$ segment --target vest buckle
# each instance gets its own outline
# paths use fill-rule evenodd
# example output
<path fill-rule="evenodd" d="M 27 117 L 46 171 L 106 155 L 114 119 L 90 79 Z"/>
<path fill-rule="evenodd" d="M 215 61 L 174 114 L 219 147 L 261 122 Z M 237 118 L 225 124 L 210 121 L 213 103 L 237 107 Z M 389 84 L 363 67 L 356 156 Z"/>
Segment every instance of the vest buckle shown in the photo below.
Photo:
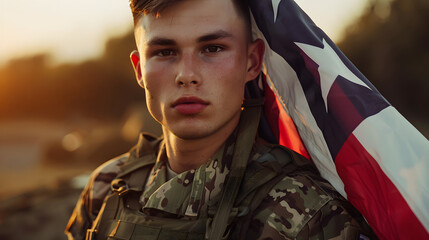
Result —
<path fill-rule="evenodd" d="M 85 240 L 95 240 L 97 231 L 92 229 L 87 229 L 87 231 L 86 235 Z"/>
<path fill-rule="evenodd" d="M 111 188 L 112 192 L 118 193 L 119 196 L 126 194 L 129 190 L 129 187 L 127 183 L 122 179 L 114 179 L 111 184 Z"/>

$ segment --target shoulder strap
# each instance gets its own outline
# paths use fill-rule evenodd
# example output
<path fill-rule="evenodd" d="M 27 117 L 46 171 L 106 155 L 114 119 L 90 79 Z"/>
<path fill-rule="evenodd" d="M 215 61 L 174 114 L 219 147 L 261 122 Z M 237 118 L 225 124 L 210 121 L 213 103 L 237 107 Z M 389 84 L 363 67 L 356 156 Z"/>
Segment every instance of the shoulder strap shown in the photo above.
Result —
<path fill-rule="evenodd" d="M 141 134 L 138 144 L 131 150 L 130 155 L 126 163 L 121 167 L 121 171 L 112 183 L 112 191 L 118 192 L 119 196 L 122 196 L 127 206 L 132 209 L 137 210 L 141 208 L 141 204 L 139 202 L 139 198 L 144 189 L 146 181 L 156 161 L 156 157 L 158 152 L 160 143 L 162 139 L 158 139 L 146 134 Z"/>
<path fill-rule="evenodd" d="M 156 160 L 156 153 L 162 139 L 157 139 L 147 134 L 141 134 L 137 145 L 132 148 L 129 153 L 129 156 L 126 163 L 122 166 L 116 178 L 111 182 L 112 194 L 106 197 L 102 207 L 97 217 L 93 223 L 92 228 L 87 230 L 86 240 L 98 239 L 100 238 L 99 233 L 105 231 L 109 221 L 115 218 L 117 210 L 119 206 L 119 198 L 130 192 L 142 191 L 143 187 L 152 167 Z M 127 204 L 131 204 L 131 207 L 137 208 L 138 200 L 132 193 L 131 196 L 127 196 Z"/>
<path fill-rule="evenodd" d="M 136 169 L 155 163 L 156 157 L 162 138 L 158 139 L 151 135 L 146 133 L 141 133 L 139 137 L 138 143 L 129 151 L 129 156 L 126 163 L 122 166 L 120 172 L 117 176 L 117 178 L 120 178 L 136 170 Z"/>
<path fill-rule="evenodd" d="M 228 220 L 242 181 L 246 168 L 247 164 L 256 135 L 257 128 L 261 111 L 261 106 L 263 103 L 263 98 L 261 99 L 253 99 L 250 101 L 246 102 L 246 106 L 240 118 L 240 122 L 238 126 L 238 132 L 235 145 L 231 169 L 226 185 L 223 191 L 219 206 L 211 224 L 208 224 L 206 238 L 213 240 L 218 240 L 222 239 L 228 224 Z"/>
<path fill-rule="evenodd" d="M 132 148 L 129 153 L 129 156 L 125 164 L 121 166 L 120 171 L 117 176 L 115 182 L 122 180 L 126 183 L 129 188 L 139 188 L 141 190 L 149 172 L 145 171 L 141 172 L 136 170 L 143 169 L 149 169 L 155 164 L 159 146 L 162 140 L 161 138 L 157 139 L 151 135 L 145 133 L 141 133 L 137 145 Z"/>

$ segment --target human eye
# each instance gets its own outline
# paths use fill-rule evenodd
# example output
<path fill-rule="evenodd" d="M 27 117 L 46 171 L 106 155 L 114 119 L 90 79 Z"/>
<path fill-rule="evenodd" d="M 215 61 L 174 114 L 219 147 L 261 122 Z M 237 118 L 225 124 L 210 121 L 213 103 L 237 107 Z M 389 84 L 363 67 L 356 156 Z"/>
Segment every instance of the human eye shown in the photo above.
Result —
<path fill-rule="evenodd" d="M 217 45 L 208 45 L 210 46 L 206 46 L 203 50 L 204 53 L 217 53 L 223 51 L 225 48 L 223 46 Z"/>
<path fill-rule="evenodd" d="M 162 49 L 155 52 L 156 57 L 157 56 L 160 57 L 166 57 L 173 56 L 175 55 L 175 51 L 172 49 Z"/>

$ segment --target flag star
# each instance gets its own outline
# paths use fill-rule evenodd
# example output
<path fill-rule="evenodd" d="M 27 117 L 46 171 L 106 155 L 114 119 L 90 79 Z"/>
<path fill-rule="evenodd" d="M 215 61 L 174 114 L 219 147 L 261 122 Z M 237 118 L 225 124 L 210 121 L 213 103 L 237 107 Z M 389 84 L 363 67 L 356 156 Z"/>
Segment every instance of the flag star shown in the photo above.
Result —
<path fill-rule="evenodd" d="M 328 111 L 328 106 L 327 97 L 332 86 L 335 80 L 339 75 L 350 81 L 356 84 L 366 87 L 370 89 L 367 85 L 352 72 L 349 69 L 343 62 L 329 44 L 323 38 L 323 48 L 316 47 L 311 45 L 300 43 L 295 43 L 303 52 L 315 62 L 319 65 L 318 71 L 320 76 L 320 81 L 322 96 L 325 103 L 326 111 Z"/>
<path fill-rule="evenodd" d="M 282 0 L 272 0 L 273 11 L 274 15 L 274 21 L 275 23 L 278 15 L 278 11 L 279 5 L 281 1 Z"/>

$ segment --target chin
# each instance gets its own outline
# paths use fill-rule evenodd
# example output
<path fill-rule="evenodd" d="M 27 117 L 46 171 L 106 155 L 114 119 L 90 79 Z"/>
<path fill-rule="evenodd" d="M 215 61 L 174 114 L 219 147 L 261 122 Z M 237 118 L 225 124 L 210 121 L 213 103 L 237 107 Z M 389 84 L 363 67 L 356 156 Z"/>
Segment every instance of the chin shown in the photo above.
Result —
<path fill-rule="evenodd" d="M 180 139 L 187 140 L 195 140 L 213 137 L 217 138 L 218 137 L 224 138 L 226 135 L 230 135 L 238 124 L 240 113 L 240 111 L 232 117 L 227 119 L 207 119 L 190 119 L 179 121 L 173 122 L 170 124 L 163 125 L 165 128 L 165 130 L 171 133 L 175 136 Z"/>
<path fill-rule="evenodd" d="M 199 139 L 204 138 L 211 135 L 209 131 L 205 131 L 196 129 L 195 128 L 193 129 L 187 129 L 183 131 L 173 131 L 172 133 L 177 137 L 184 140 L 195 140 Z"/>

